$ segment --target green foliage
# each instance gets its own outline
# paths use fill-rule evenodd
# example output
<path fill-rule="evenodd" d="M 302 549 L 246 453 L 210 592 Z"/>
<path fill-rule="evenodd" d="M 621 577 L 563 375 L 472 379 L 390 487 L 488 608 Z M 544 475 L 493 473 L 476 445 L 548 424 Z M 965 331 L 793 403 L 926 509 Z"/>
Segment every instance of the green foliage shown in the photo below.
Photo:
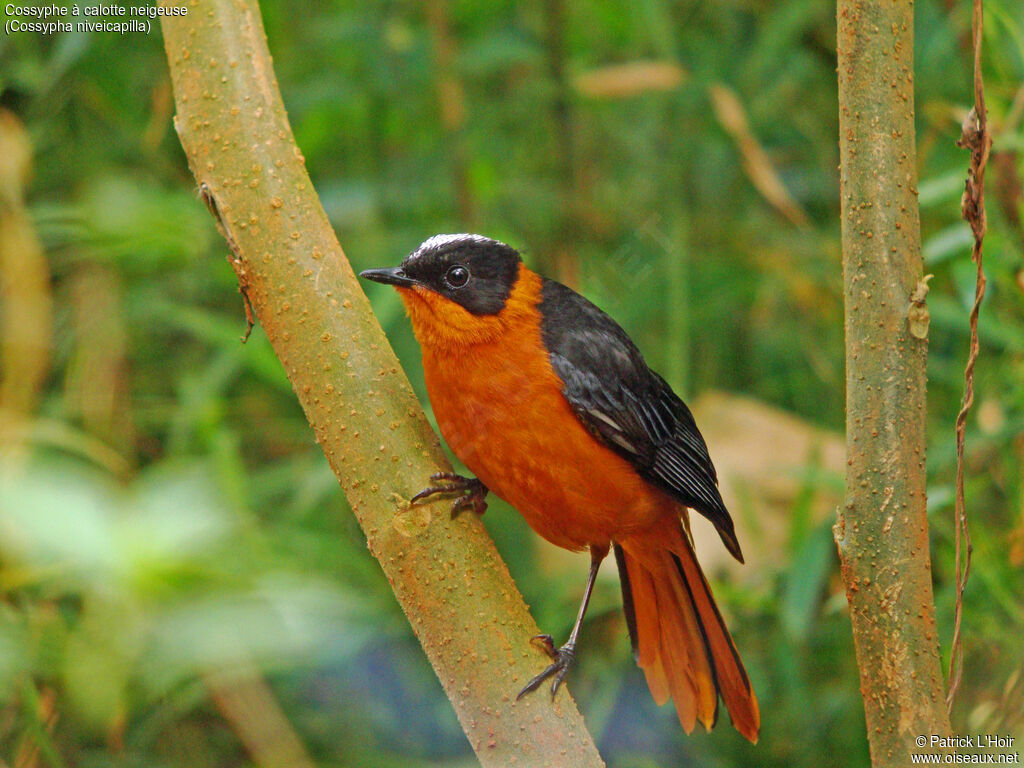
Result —
<path fill-rule="evenodd" d="M 108 766 L 247 765 L 262 760 L 242 745 L 242 723 L 217 702 L 217 685 L 265 677 L 290 727 L 318 765 L 471 765 L 472 753 L 345 505 L 274 355 L 258 328 L 244 347 L 242 302 L 220 238 L 196 194 L 171 125 L 172 103 L 159 35 L 13 35 L 0 40 L 0 103 L 26 125 L 35 169 L 25 196 L 52 275 L 54 310 L 49 372 L 24 431 L 25 455 L 5 454 L 0 481 L 0 758 L 12 764 Z M 690 396 L 715 388 L 751 395 L 836 432 L 843 427 L 842 319 L 837 186 L 834 7 L 821 0 L 708 2 L 649 0 L 633 5 L 594 0 L 565 5 L 565 84 L 552 80 L 546 4 L 451 2 L 447 10 L 466 120 L 455 132 L 442 125 L 432 27 L 419 5 L 336 2 L 305 5 L 266 0 L 262 9 L 282 91 L 309 168 L 354 268 L 391 265 L 430 234 L 472 227 L 520 246 L 529 262 L 553 273 L 570 260 L 578 264 L 578 287 L 622 322 L 654 365 Z M 808 465 L 786 521 L 780 547 L 751 580 L 715 585 L 759 695 L 764 719 L 762 742 L 752 748 L 727 727 L 684 738 L 669 708 L 656 708 L 628 651 L 614 581 L 599 582 L 572 687 L 610 765 L 864 765 L 868 754 L 849 627 L 827 521 L 813 518 L 809 498 L 836 478 Z M 988 0 L 985 76 L 996 142 L 989 178 L 988 297 L 982 311 L 977 414 L 968 422 L 968 499 L 975 540 L 973 575 L 965 600 L 966 677 L 953 718 L 959 729 L 1021 733 L 1020 635 L 1024 628 L 1024 365 L 1021 170 L 1024 27 L 1017 0 Z M 953 145 L 970 100 L 969 5 L 923 0 L 916 4 L 918 169 L 931 324 L 929 427 L 930 520 L 940 636 L 948 653 L 953 601 L 952 540 L 953 419 L 959 406 L 974 274 L 958 203 L 968 156 Z M 485 518 L 542 627 L 558 636 L 568 629 L 585 574 L 550 564 L 519 517 L 496 501 Z M 739 143 L 716 115 L 707 91 L 718 83 L 735 93 L 755 139 L 809 224 L 797 227 L 757 190 Z M 616 98 L 589 94 L 573 86 L 576 76 L 639 60 L 670 61 L 683 73 L 679 86 Z M 422 397 L 418 352 L 394 292 L 369 286 L 379 316 Z M 568 97 L 574 170 L 568 179 L 556 101 Z M 459 220 L 459 175 L 470 193 L 474 222 Z M 248 716 L 258 729 L 272 716 L 257 706 Z"/>

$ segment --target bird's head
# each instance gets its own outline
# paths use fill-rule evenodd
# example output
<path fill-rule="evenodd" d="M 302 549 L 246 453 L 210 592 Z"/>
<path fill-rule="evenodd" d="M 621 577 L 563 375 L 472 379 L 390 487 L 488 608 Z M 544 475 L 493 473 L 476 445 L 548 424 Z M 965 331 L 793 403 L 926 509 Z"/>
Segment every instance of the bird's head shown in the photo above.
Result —
<path fill-rule="evenodd" d="M 517 302 L 512 298 L 524 268 L 517 250 L 501 242 L 475 234 L 445 234 L 428 238 L 396 267 L 362 271 L 359 277 L 396 286 L 410 316 L 414 331 L 421 345 L 459 346 L 490 339 L 506 325 L 507 316 Z"/>

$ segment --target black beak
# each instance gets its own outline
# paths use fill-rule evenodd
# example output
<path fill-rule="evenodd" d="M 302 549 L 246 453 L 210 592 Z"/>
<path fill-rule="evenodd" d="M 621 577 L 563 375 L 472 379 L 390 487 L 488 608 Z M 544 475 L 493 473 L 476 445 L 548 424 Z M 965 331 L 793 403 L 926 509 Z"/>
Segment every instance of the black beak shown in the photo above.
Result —
<path fill-rule="evenodd" d="M 416 281 L 406 275 L 405 271 L 400 267 L 391 268 L 373 269 L 362 271 L 359 276 L 366 279 L 380 283 L 404 287 L 410 287 L 416 284 Z"/>

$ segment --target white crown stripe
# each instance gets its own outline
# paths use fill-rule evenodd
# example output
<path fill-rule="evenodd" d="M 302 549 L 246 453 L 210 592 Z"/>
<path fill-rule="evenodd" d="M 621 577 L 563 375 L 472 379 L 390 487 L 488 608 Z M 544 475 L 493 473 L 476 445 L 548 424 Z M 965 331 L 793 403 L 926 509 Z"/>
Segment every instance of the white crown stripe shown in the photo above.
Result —
<path fill-rule="evenodd" d="M 478 234 L 466 233 L 459 233 L 457 234 L 440 234 L 430 237 L 425 241 L 414 251 L 408 256 L 408 261 L 414 261 L 420 258 L 429 251 L 437 250 L 448 244 L 459 242 L 471 242 L 481 244 L 486 244 L 505 245 L 493 239 Z"/>

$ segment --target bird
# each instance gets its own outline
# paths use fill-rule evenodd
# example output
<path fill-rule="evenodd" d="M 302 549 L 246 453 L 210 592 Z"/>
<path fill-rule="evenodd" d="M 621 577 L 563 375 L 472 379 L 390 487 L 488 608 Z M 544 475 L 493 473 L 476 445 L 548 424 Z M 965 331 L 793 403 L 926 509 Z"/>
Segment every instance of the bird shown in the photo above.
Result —
<path fill-rule="evenodd" d="M 579 293 L 528 268 L 516 248 L 482 235 L 463 233 L 430 236 L 396 267 L 364 270 L 360 277 L 397 288 L 422 351 L 426 388 L 441 434 L 452 451 L 476 477 L 435 472 L 429 485 L 411 498 L 412 503 L 425 503 L 437 496 L 453 496 L 452 517 L 468 509 L 482 515 L 489 492 L 511 504 L 541 538 L 570 551 L 590 551 L 590 568 L 578 614 L 566 642 L 557 649 L 550 634 L 532 638 L 551 662 L 519 692 L 517 700 L 550 680 L 553 698 L 576 657 L 580 631 L 602 560 L 612 551 L 619 570 L 624 614 L 634 655 L 657 705 L 673 701 L 682 728 L 689 734 L 699 721 L 709 732 L 716 722 L 721 698 L 736 730 L 755 744 L 760 730 L 759 705 L 744 666 L 696 557 L 688 519 L 691 509 L 711 521 L 727 551 L 744 562 L 732 519 L 719 491 L 716 470 L 690 410 L 660 375 L 649 368 L 635 343 L 613 319 Z"/>

